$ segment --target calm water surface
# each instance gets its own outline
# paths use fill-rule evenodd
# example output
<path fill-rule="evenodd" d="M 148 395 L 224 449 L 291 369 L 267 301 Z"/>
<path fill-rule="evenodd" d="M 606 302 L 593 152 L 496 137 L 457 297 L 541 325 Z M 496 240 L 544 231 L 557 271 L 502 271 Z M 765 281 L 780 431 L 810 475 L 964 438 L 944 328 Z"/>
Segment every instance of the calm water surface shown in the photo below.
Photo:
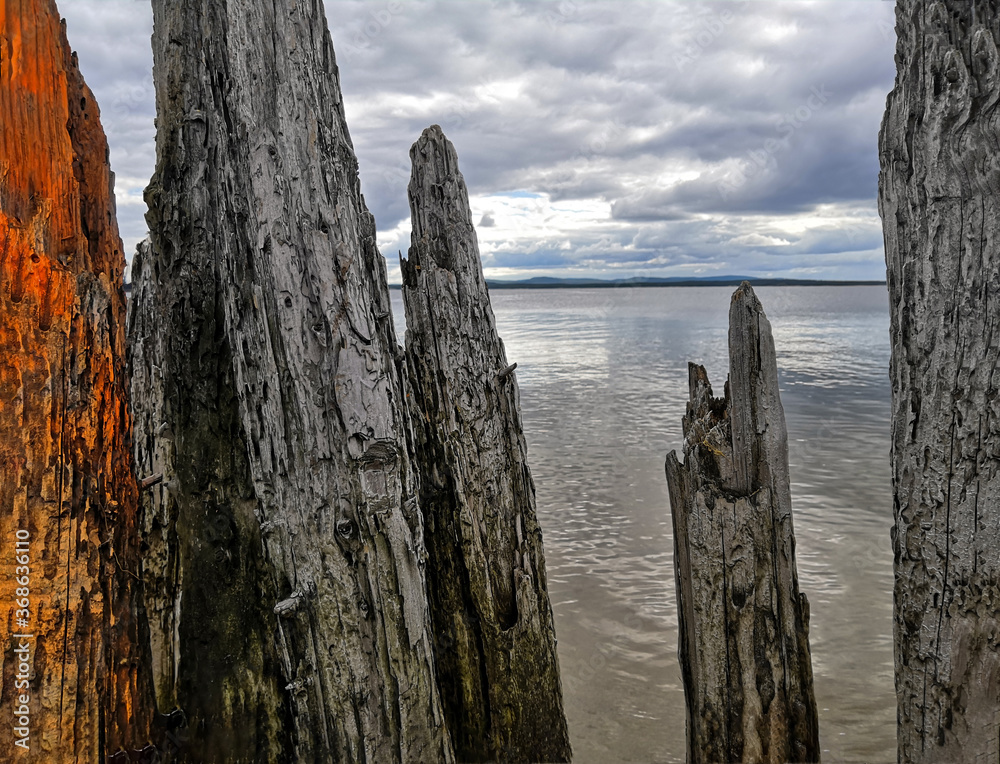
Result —
<path fill-rule="evenodd" d="M 727 316 L 732 287 L 578 290 L 494 290 L 491 299 L 510 362 L 517 362 L 524 424 L 543 533 L 569 725 L 577 764 L 684 761 L 684 693 L 677 661 L 677 616 L 673 576 L 671 524 L 663 464 L 667 451 L 680 447 L 689 360 L 705 364 L 718 394 L 727 374 Z M 824 761 L 894 762 L 895 708 L 892 669 L 892 558 L 888 533 L 892 511 L 889 463 L 888 307 L 885 287 L 763 287 L 757 290 L 774 330 L 783 403 L 787 420 L 800 586 L 812 604 L 811 646 Z M 400 292 L 393 292 L 394 316 L 402 323 Z"/>

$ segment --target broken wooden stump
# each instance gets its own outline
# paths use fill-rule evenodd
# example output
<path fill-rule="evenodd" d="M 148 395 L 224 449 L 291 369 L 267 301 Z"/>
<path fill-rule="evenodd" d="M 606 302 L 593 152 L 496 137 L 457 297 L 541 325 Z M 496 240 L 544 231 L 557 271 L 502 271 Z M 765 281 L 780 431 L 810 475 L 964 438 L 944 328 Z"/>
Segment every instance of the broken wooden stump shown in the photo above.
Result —
<path fill-rule="evenodd" d="M 687 707 L 687 759 L 690 764 L 741 762 L 819 762 L 818 727 L 808 639 L 809 604 L 799 591 L 795 564 L 785 422 L 778 390 L 776 357 L 770 325 L 750 285 L 745 282 L 735 293 L 731 302 L 729 338 L 730 371 L 723 398 L 714 397 L 705 369 L 692 363 L 689 368 L 690 399 L 684 419 L 684 464 L 671 451 L 666 460 L 666 471 L 674 529 L 674 558 L 679 618 L 679 650 Z"/>
<path fill-rule="evenodd" d="M 409 190 L 413 229 L 408 258 L 401 261 L 407 325 L 406 354 L 412 391 L 410 397 L 421 477 L 420 501 L 426 529 L 428 588 L 437 647 L 436 660 L 438 681 L 458 760 L 465 762 L 506 762 L 569 761 L 570 747 L 562 700 L 552 610 L 548 596 L 541 534 L 536 517 L 534 487 L 526 459 L 526 445 L 521 425 L 517 383 L 496 330 L 465 187 L 454 148 L 436 125 L 426 130 L 411 150 L 412 174 Z"/>

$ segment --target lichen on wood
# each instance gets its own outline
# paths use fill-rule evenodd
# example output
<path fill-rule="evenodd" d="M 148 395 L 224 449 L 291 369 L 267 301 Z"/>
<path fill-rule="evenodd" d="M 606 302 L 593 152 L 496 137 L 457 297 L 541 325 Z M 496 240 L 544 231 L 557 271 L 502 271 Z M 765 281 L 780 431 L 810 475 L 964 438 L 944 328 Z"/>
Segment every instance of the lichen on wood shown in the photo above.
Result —
<path fill-rule="evenodd" d="M 745 282 L 733 295 L 729 317 L 729 376 L 723 397 L 715 398 L 704 367 L 689 365 L 690 398 L 684 420 L 683 465 L 673 451 L 667 456 L 666 469 L 674 531 L 674 559 L 679 620 L 679 653 L 687 707 L 687 759 L 690 764 L 739 762 L 819 762 L 818 728 L 808 637 L 809 605 L 798 587 L 787 454 L 787 436 L 778 387 L 776 355 L 769 322 L 751 286 Z"/>

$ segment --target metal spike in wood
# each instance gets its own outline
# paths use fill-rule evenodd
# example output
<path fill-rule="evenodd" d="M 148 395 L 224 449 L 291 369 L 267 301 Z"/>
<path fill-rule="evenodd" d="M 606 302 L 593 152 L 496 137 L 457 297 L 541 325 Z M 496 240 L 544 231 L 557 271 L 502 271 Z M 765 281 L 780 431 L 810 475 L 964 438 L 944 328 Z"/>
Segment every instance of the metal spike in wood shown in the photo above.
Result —
<path fill-rule="evenodd" d="M 892 457 L 895 520 L 892 534 L 895 560 L 894 627 L 899 762 L 987 762 L 1000 758 L 1000 460 L 1000 299 L 1000 166 L 998 108 L 1000 101 L 1000 29 L 995 2 L 984 0 L 901 0 L 897 5 L 896 83 L 888 101 L 879 141 L 881 165 L 879 204 L 884 228 L 891 325 Z"/>
<path fill-rule="evenodd" d="M 724 398 L 714 398 L 705 368 L 691 363 L 689 370 L 690 399 L 683 422 L 685 463 L 680 464 L 674 451 L 667 456 L 666 470 L 674 532 L 674 559 L 679 618 L 679 651 L 687 708 L 687 756 L 688 764 L 818 762 L 820 754 L 808 635 L 809 609 L 805 595 L 799 592 L 795 562 L 785 423 L 778 388 L 776 356 L 770 325 L 749 283 L 744 283 L 733 295 L 729 319 L 730 370 Z"/>
<path fill-rule="evenodd" d="M 180 706 L 191 723 L 189 760 L 203 762 L 447 762 L 454 759 L 435 682 L 421 525 L 395 334 L 390 320 L 386 264 L 376 248 L 374 222 L 361 196 L 356 159 L 345 120 L 337 65 L 321 1 L 249 0 L 231 4 L 194 0 L 154 0 L 154 77 L 157 99 L 157 167 L 146 193 L 151 240 L 135 258 L 131 333 L 137 457 L 144 474 L 164 474 L 165 489 L 147 492 L 146 588 L 160 706 Z"/>
<path fill-rule="evenodd" d="M 407 326 L 406 351 L 422 481 L 421 494 L 428 551 L 428 583 L 437 642 L 438 680 L 459 760 L 471 762 L 569 761 L 570 747 L 563 709 L 552 612 L 548 596 L 541 534 L 536 517 L 534 487 L 527 464 L 517 385 L 497 331 L 484 277 L 466 189 L 454 148 L 437 126 L 428 127 L 411 149 L 412 175 L 409 190 L 413 229 L 408 258 L 401 261 Z"/>

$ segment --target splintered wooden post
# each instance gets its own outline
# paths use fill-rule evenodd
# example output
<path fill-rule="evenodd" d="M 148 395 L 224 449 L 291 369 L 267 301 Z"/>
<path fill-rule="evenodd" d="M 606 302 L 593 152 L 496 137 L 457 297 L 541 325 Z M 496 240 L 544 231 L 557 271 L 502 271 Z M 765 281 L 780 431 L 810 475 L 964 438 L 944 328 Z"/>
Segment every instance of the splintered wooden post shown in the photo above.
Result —
<path fill-rule="evenodd" d="M 323 3 L 277 0 L 205 3 L 200 0 L 153 0 L 153 68 L 157 97 L 157 168 L 147 190 L 150 238 L 133 261 L 134 289 L 130 323 L 137 461 L 145 475 L 163 474 L 163 487 L 145 492 L 144 583 L 160 709 L 181 708 L 192 729 L 184 760 L 223 764 L 247 762 L 448 762 L 454 759 L 436 686 L 424 564 L 424 545 L 396 337 L 390 320 L 386 264 L 376 246 L 374 219 L 364 204 Z"/>
<path fill-rule="evenodd" d="M 891 455 L 894 495 L 894 630 L 899 762 L 1000 762 L 1000 554 L 1000 408 L 998 362 L 1000 355 L 1000 213 L 1000 162 L 997 105 L 1000 99 L 997 4 L 983 0 L 901 0 L 897 5 L 896 83 L 889 96 L 879 141 L 881 165 L 879 203 L 884 229 L 891 330 L 892 446 Z"/>
<path fill-rule="evenodd" d="M 809 606 L 804 594 L 799 594 L 795 562 L 785 423 L 778 390 L 776 357 L 770 325 L 750 285 L 745 282 L 735 293 L 731 302 L 729 339 L 730 373 L 724 398 L 715 398 L 704 367 L 692 363 L 689 368 L 690 399 L 683 422 L 685 463 L 680 464 L 674 451 L 667 456 L 666 469 L 674 531 L 676 583 L 680 626 L 679 651 L 687 705 L 687 759 L 689 764 L 741 762 L 819 762 L 818 727 L 808 639 Z"/>
<path fill-rule="evenodd" d="M 413 172 L 409 190 L 413 229 L 409 258 L 401 262 L 407 324 L 406 351 L 410 380 L 428 553 L 427 579 L 437 643 L 436 661 L 438 681 L 458 760 L 465 762 L 506 762 L 569 761 L 570 749 L 563 708 L 551 606 L 548 597 L 541 534 L 536 517 L 534 487 L 526 461 L 526 446 L 521 426 L 517 383 L 497 331 L 483 274 L 467 193 L 454 148 L 436 125 L 426 130 L 411 150 Z"/>

